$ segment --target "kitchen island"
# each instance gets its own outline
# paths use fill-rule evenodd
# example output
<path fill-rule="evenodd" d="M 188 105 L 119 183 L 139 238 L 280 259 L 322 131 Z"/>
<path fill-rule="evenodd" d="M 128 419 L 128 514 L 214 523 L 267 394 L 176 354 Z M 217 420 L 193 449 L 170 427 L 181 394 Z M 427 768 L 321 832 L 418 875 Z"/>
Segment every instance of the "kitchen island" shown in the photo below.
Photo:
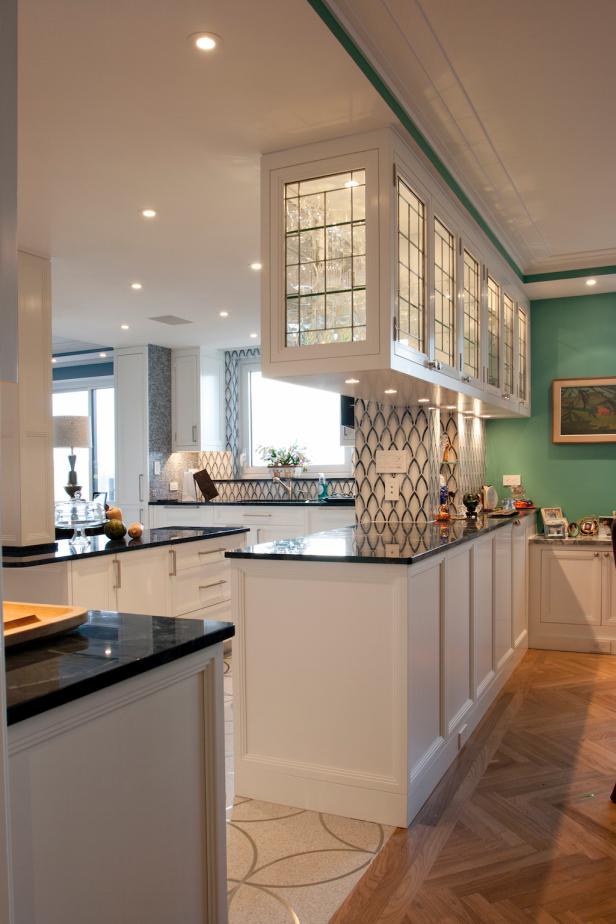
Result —
<path fill-rule="evenodd" d="M 16 924 L 110 924 L 170 924 L 225 924 L 226 916 L 223 672 L 222 643 L 234 634 L 231 624 L 106 612 L 89 612 L 86 624 L 65 635 L 8 651 L 6 659 L 11 826 Z"/>
<path fill-rule="evenodd" d="M 234 647 L 236 789 L 244 796 L 388 824 L 407 826 L 460 750 L 527 649 L 528 540 L 535 528 L 535 511 L 506 520 L 489 518 L 445 524 L 416 523 L 346 528 L 245 548 L 226 553 L 232 564 L 233 605 L 237 636 Z"/>

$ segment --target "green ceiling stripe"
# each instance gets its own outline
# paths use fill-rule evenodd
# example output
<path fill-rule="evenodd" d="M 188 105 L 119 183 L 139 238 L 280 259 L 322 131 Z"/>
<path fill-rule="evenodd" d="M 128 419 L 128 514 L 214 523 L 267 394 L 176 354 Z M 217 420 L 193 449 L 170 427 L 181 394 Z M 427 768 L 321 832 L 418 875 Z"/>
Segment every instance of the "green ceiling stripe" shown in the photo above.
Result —
<path fill-rule="evenodd" d="M 452 191 L 483 231 L 494 246 L 522 281 L 526 281 L 523 272 L 488 225 L 473 203 L 415 123 L 404 107 L 387 86 L 356 44 L 323 0 L 306 0 L 352 58 L 397 118 L 409 133 Z"/>
<path fill-rule="evenodd" d="M 616 274 L 616 265 L 608 265 L 604 266 L 576 269 L 530 274 L 524 276 L 524 283 L 542 282 L 576 278 L 587 276 L 592 277 L 596 276 Z"/>

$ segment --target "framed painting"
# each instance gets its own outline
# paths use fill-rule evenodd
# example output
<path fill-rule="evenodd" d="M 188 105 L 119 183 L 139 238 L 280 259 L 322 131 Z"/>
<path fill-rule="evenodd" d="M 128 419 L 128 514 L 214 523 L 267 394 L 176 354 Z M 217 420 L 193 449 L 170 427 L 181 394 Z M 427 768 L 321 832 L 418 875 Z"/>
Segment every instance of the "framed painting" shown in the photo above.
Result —
<path fill-rule="evenodd" d="M 616 376 L 607 378 L 565 379 L 554 380 L 552 385 L 553 427 L 552 439 L 554 443 L 583 443 L 616 442 Z"/>

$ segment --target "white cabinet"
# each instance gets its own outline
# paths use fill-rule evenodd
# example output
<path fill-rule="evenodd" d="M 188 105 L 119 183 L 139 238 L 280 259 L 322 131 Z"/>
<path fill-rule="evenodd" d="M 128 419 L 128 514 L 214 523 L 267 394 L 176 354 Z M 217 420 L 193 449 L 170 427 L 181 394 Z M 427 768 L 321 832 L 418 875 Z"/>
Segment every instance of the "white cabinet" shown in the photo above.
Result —
<path fill-rule="evenodd" d="M 382 400 L 385 389 L 396 388 L 398 402 L 413 405 L 421 396 L 442 404 L 465 396 L 461 409 L 474 413 L 486 411 L 504 416 L 528 416 L 528 353 L 518 360 L 518 352 L 528 348 L 528 303 L 515 272 L 471 220 L 456 198 L 446 192 L 415 149 L 394 130 L 384 130 L 265 155 L 262 161 L 262 209 L 264 272 L 262 324 L 262 369 L 266 376 L 307 383 L 367 399 Z M 348 386 L 349 372 L 358 382 Z"/>
<path fill-rule="evenodd" d="M 114 356 L 116 437 L 116 475 L 115 502 L 123 511 L 124 520 L 129 523 L 137 520 L 147 526 L 149 492 L 148 369 L 148 350 L 146 346 L 116 349 Z"/>
<path fill-rule="evenodd" d="M 608 542 L 592 541 L 585 543 L 554 542 L 550 547 L 549 540 L 539 540 L 531 545 L 531 589 L 529 641 L 532 647 L 609 653 L 616 654 L 616 571 L 614 567 L 611 549 Z"/>
<path fill-rule="evenodd" d="M 222 450 L 225 446 L 224 411 L 224 353 L 218 350 L 210 351 L 198 347 L 172 350 L 172 451 Z"/>
<path fill-rule="evenodd" d="M 470 654 L 471 625 L 470 564 L 471 558 L 470 548 L 465 545 L 459 549 L 451 550 L 444 558 L 443 605 L 443 629 L 445 694 L 444 698 L 445 716 L 445 729 L 448 735 L 459 725 L 464 715 L 472 705 L 471 695 Z"/>
<path fill-rule="evenodd" d="M 535 520 L 533 516 L 515 520 L 512 526 L 512 547 L 511 551 L 512 563 L 512 639 L 514 647 L 520 645 L 526 638 L 528 626 L 529 570 L 529 539 L 535 531 Z"/>
<path fill-rule="evenodd" d="M 489 683 L 494 675 L 493 616 L 494 607 L 493 584 L 493 570 L 494 536 L 490 535 L 477 540 L 471 548 L 472 562 L 473 616 L 474 636 L 473 640 L 474 660 L 474 692 L 479 696 Z"/>
<path fill-rule="evenodd" d="M 117 605 L 113 608 L 121 612 L 163 616 L 176 615 L 171 608 L 171 597 L 169 561 L 170 550 L 166 547 L 121 554 L 115 557 L 113 586 L 116 594 Z"/>
<path fill-rule="evenodd" d="M 70 586 L 70 596 L 67 601 L 74 605 L 87 607 L 90 609 L 113 610 L 117 609 L 117 598 L 114 584 L 116 557 L 104 555 L 90 558 L 85 558 L 80 561 L 71 563 L 69 572 Z M 51 567 L 60 571 L 59 567 L 55 565 Z"/>
<path fill-rule="evenodd" d="M 213 525 L 244 526 L 250 530 L 247 544 L 254 544 L 260 541 L 269 541 L 273 538 L 287 539 L 316 532 L 356 525 L 354 506 L 331 508 L 325 507 L 265 504 L 253 505 L 214 504 L 208 505 L 177 504 L 173 505 L 150 505 L 150 522 L 152 526 L 166 527 L 171 526 L 202 526 Z"/>
<path fill-rule="evenodd" d="M 512 524 L 501 528 L 495 533 L 494 544 L 494 645 L 496 667 L 497 671 L 510 656 L 513 648 L 512 627 Z"/>

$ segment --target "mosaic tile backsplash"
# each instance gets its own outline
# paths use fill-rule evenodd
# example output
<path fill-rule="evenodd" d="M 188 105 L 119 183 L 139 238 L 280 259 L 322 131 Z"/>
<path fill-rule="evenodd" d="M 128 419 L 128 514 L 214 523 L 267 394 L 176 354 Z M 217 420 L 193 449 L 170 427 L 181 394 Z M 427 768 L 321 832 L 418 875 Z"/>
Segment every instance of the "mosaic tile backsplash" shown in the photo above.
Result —
<path fill-rule="evenodd" d="M 442 472 L 453 503 L 461 506 L 463 493 L 480 489 L 485 480 L 485 450 L 483 421 L 477 418 L 467 420 L 462 415 L 419 408 L 396 407 L 378 402 L 357 400 L 355 407 L 355 444 L 356 518 L 359 524 L 367 528 L 372 524 L 383 527 L 389 524 L 427 523 L 433 520 L 438 507 L 440 476 Z M 411 462 L 408 474 L 402 476 L 400 498 L 394 502 L 385 501 L 384 477 L 376 472 L 376 450 L 410 450 Z M 447 462 L 443 462 L 444 446 L 449 444 Z"/>

